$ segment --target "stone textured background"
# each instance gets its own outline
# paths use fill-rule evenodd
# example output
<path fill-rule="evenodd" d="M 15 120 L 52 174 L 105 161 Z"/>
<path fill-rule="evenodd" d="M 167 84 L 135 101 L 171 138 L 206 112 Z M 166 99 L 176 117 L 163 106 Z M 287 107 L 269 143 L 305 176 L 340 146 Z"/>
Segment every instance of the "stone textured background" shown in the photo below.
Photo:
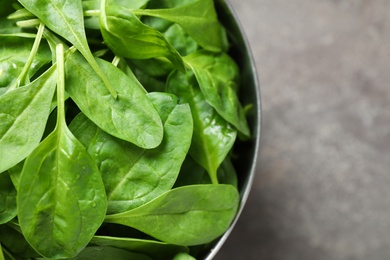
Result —
<path fill-rule="evenodd" d="M 390 0 L 230 0 L 249 40 L 259 73 L 263 112 L 261 153 L 253 188 L 242 215 L 231 235 L 215 259 L 219 260 L 240 259 L 292 260 L 312 259 L 319 260 L 390 259 L 390 55 Z"/>

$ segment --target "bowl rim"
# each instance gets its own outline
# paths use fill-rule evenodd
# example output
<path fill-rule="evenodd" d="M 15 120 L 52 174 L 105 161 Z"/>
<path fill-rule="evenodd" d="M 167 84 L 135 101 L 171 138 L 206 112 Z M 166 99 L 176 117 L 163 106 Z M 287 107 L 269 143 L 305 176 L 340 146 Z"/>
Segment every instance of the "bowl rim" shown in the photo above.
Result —
<path fill-rule="evenodd" d="M 242 25 L 229 0 L 215 0 L 216 4 L 218 4 L 224 9 L 233 21 L 234 25 L 240 34 L 244 49 L 244 53 L 248 55 L 248 60 L 251 71 L 250 70 L 250 75 L 252 75 L 256 103 L 255 121 L 253 136 L 254 149 L 253 158 L 250 168 L 248 177 L 246 178 L 241 190 L 240 191 L 240 204 L 236 215 L 230 226 L 226 231 L 215 243 L 204 258 L 205 260 L 209 260 L 213 259 L 226 241 L 234 228 L 238 220 L 241 215 L 247 201 L 252 188 L 259 158 L 260 150 L 261 122 L 262 117 L 261 114 L 261 99 L 259 78 L 253 54 L 249 42 Z"/>

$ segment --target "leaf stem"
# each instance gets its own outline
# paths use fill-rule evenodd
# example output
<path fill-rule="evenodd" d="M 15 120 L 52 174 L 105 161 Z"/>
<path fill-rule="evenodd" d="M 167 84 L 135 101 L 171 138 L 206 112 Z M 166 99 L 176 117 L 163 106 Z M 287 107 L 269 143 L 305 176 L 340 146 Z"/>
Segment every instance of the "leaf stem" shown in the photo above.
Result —
<path fill-rule="evenodd" d="M 61 123 L 65 125 L 65 98 L 64 100 L 65 94 L 65 75 L 64 54 L 64 47 L 62 43 L 56 45 L 57 75 L 57 127 L 61 127 Z"/>
<path fill-rule="evenodd" d="M 16 22 L 16 25 L 19 27 L 34 27 L 41 23 L 39 19 L 35 18 L 33 19 L 25 20 Z"/>
<path fill-rule="evenodd" d="M 37 52 L 42 38 L 43 32 L 45 27 L 43 23 L 40 23 L 39 25 L 37 34 L 31 51 L 28 58 L 23 68 L 16 81 L 16 84 L 12 85 L 9 89 L 9 90 L 17 88 L 21 85 L 24 85 L 29 83 L 29 73 L 28 73 L 30 69 Z"/>

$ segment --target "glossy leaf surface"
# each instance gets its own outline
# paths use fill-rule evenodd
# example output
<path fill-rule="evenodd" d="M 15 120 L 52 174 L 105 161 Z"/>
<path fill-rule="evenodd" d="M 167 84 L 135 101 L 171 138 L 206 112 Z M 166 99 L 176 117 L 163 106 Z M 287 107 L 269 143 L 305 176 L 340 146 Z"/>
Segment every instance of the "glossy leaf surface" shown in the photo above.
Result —
<path fill-rule="evenodd" d="M 221 235 L 228 228 L 236 213 L 239 200 L 239 196 L 237 191 L 233 186 L 221 184 L 217 185 L 210 184 L 208 185 L 197 185 L 185 186 L 170 190 L 157 198 L 135 209 L 121 213 L 107 216 L 105 221 L 129 226 L 135 228 L 160 240 L 169 243 L 186 246 L 207 243 Z"/>
<path fill-rule="evenodd" d="M 57 45 L 57 124 L 53 132 L 43 140 L 33 152 L 26 158 L 20 178 L 17 199 L 19 224 L 25 238 L 37 252 L 48 258 L 67 258 L 76 256 L 88 243 L 102 223 L 106 212 L 106 196 L 100 173 L 96 165 L 83 146 L 73 135 L 67 127 L 65 119 L 64 66 L 63 50 L 62 45 Z"/>
<path fill-rule="evenodd" d="M 100 18 L 101 30 L 104 40 L 108 47 L 117 55 L 123 57 L 135 59 L 145 59 L 157 57 L 167 57 L 178 70 L 185 71 L 184 64 L 180 55 L 168 42 L 160 32 L 142 23 L 137 16 L 133 14 L 130 10 L 121 6 L 115 5 L 114 6 L 106 5 L 107 6 L 102 6 Z"/>
<path fill-rule="evenodd" d="M 81 251 L 79 255 L 75 257 L 70 259 L 71 260 L 105 260 L 109 259 L 122 260 L 152 260 L 152 258 L 148 257 L 148 256 L 128 251 L 119 248 L 104 246 L 88 246 L 90 247 L 86 247 L 83 251 Z"/>
<path fill-rule="evenodd" d="M 44 131 L 46 122 L 50 112 L 50 105 L 54 94 L 56 83 L 56 72 L 55 67 L 52 67 L 33 82 L 25 86 L 9 91 L 0 97 L 0 172 L 4 171 L 20 162 L 37 146 L 40 141 Z"/>
<path fill-rule="evenodd" d="M 175 72 L 169 77 L 167 85 L 167 91 L 173 93 L 179 97 L 181 103 L 189 103 L 194 121 L 194 132 L 191 147 L 189 153 L 195 161 L 204 167 L 208 172 L 213 183 L 218 183 L 217 176 L 217 172 L 218 168 L 229 152 L 233 145 L 237 135 L 237 131 L 217 113 L 215 109 L 208 104 L 198 86 L 195 78 L 192 73 L 183 74 L 179 72 Z"/>
<path fill-rule="evenodd" d="M 108 213 L 111 214 L 125 211 L 139 206 L 149 201 L 170 189 L 173 185 L 180 170 L 181 165 L 187 153 L 191 142 L 192 132 L 192 119 L 189 106 L 185 104 L 178 105 L 176 97 L 172 95 L 164 93 L 152 93 L 147 95 L 152 101 L 160 115 L 164 125 L 164 138 L 161 144 L 157 148 L 151 149 L 142 149 L 132 144 L 118 139 L 106 133 L 100 129 L 82 114 L 76 117 L 70 126 L 70 128 L 83 144 L 94 159 L 100 170 L 105 184 L 108 201 Z"/>
<path fill-rule="evenodd" d="M 216 54 L 205 51 L 197 51 L 185 57 L 185 61 L 192 69 L 196 77 L 202 92 L 207 102 L 227 121 L 233 125 L 246 136 L 250 135 L 249 128 L 246 119 L 244 110 L 241 105 L 236 93 L 239 80 L 239 71 L 237 66 L 230 56 L 224 53 L 220 53 Z"/>
<path fill-rule="evenodd" d="M 163 135 L 163 126 L 160 118 L 155 108 L 147 97 L 145 92 L 140 84 L 135 77 L 131 77 L 127 75 L 110 63 L 100 59 L 96 59 L 99 65 L 117 88 L 118 92 L 118 97 L 116 100 L 111 98 L 110 93 L 102 86 L 100 78 L 94 75 L 92 68 L 85 61 L 82 56 L 77 53 L 74 53 L 68 57 L 66 64 L 66 89 L 70 96 L 85 115 L 102 129 L 108 133 L 118 138 L 131 142 L 138 146 L 145 148 L 153 148 L 157 146 L 161 143 Z"/>
<path fill-rule="evenodd" d="M 188 1 L 172 8 L 154 9 L 146 9 L 134 10 L 134 13 L 138 15 L 147 15 L 162 18 L 178 24 L 205 49 L 218 52 L 226 50 L 227 46 L 227 41 L 224 29 L 219 23 L 215 9 L 213 0 L 196 0 L 192 1 Z"/>

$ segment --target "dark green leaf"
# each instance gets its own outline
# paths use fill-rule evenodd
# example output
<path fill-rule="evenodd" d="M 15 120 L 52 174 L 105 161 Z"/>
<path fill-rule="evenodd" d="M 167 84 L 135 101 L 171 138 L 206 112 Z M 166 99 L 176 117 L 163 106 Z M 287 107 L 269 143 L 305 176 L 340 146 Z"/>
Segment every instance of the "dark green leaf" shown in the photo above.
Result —
<path fill-rule="evenodd" d="M 169 243 L 188 246 L 207 243 L 215 239 L 224 233 L 231 223 L 236 213 L 239 200 L 239 195 L 237 191 L 233 186 L 224 184 L 216 185 L 211 184 L 207 185 L 197 185 L 185 186 L 170 190 L 157 198 L 139 207 L 129 211 L 113 215 L 108 215 L 105 221 L 129 226 L 135 228 L 160 240 Z"/>
<path fill-rule="evenodd" d="M 126 250 L 133 252 L 142 254 L 147 255 L 153 259 L 172 259 L 174 255 L 180 252 L 188 252 L 188 248 L 186 247 L 169 244 L 162 242 L 151 240 L 140 239 L 128 238 L 124 238 L 104 236 L 95 236 L 91 241 L 90 245 L 101 246 L 108 246 Z"/>
<path fill-rule="evenodd" d="M 181 103 L 189 103 L 194 121 L 194 132 L 191 147 L 189 153 L 195 161 L 204 167 L 208 172 L 213 183 L 218 183 L 217 176 L 217 171 L 219 166 L 225 158 L 231 149 L 237 136 L 237 131 L 218 114 L 215 109 L 208 104 L 199 88 L 195 78 L 193 74 L 189 72 L 186 75 L 179 72 L 174 72 L 170 77 L 167 83 L 167 91 L 176 95 L 179 97 Z"/>
<path fill-rule="evenodd" d="M 225 53 L 212 53 L 205 51 L 199 51 L 186 56 L 185 59 L 186 63 L 191 67 L 196 77 L 202 92 L 207 102 L 227 121 L 233 125 L 242 133 L 246 136 L 250 136 L 249 128 L 245 116 L 245 112 L 241 105 L 236 93 L 239 77 L 239 71 L 237 66 L 233 60 Z"/>
<path fill-rule="evenodd" d="M 171 8 L 157 9 L 146 9 L 134 10 L 135 15 L 145 15 L 157 17 L 165 19 L 178 24 L 196 41 L 204 48 L 211 51 L 219 52 L 227 49 L 227 40 L 225 31 L 219 22 L 217 16 L 214 6 L 214 0 L 195 0 L 185 4 Z"/>
<path fill-rule="evenodd" d="M 25 86 L 9 91 L 0 97 L 0 172 L 4 171 L 22 161 L 38 144 L 43 134 L 47 119 L 50 113 L 50 106 L 55 89 L 56 77 L 56 68 L 53 66 L 33 82 Z"/>
<path fill-rule="evenodd" d="M 160 32 L 142 23 L 129 9 L 119 6 L 102 6 L 100 20 L 101 30 L 104 40 L 107 45 L 116 55 L 127 58 L 138 59 L 146 59 L 158 57 L 167 57 L 177 69 L 181 71 L 185 70 L 183 61 L 178 52 L 171 46 Z"/>
<path fill-rule="evenodd" d="M 16 203 L 16 191 L 14 186 L 8 173 L 4 172 L 4 173 L 0 174 L 0 224 L 3 224 L 9 221 L 15 217 L 17 212 Z"/>
<path fill-rule="evenodd" d="M 115 100 L 111 98 L 108 92 L 102 85 L 99 77 L 94 76 L 92 69 L 79 53 L 74 53 L 68 57 L 66 64 L 66 69 L 67 81 L 66 90 L 84 114 L 102 129 L 108 133 L 116 137 L 133 143 L 144 148 L 154 148 L 160 144 L 163 136 L 163 128 L 161 120 L 157 112 L 150 101 L 146 96 L 145 91 L 135 77 L 131 77 L 127 75 L 110 63 L 99 59 L 96 60 L 116 87 L 118 91 L 118 98 Z"/>

